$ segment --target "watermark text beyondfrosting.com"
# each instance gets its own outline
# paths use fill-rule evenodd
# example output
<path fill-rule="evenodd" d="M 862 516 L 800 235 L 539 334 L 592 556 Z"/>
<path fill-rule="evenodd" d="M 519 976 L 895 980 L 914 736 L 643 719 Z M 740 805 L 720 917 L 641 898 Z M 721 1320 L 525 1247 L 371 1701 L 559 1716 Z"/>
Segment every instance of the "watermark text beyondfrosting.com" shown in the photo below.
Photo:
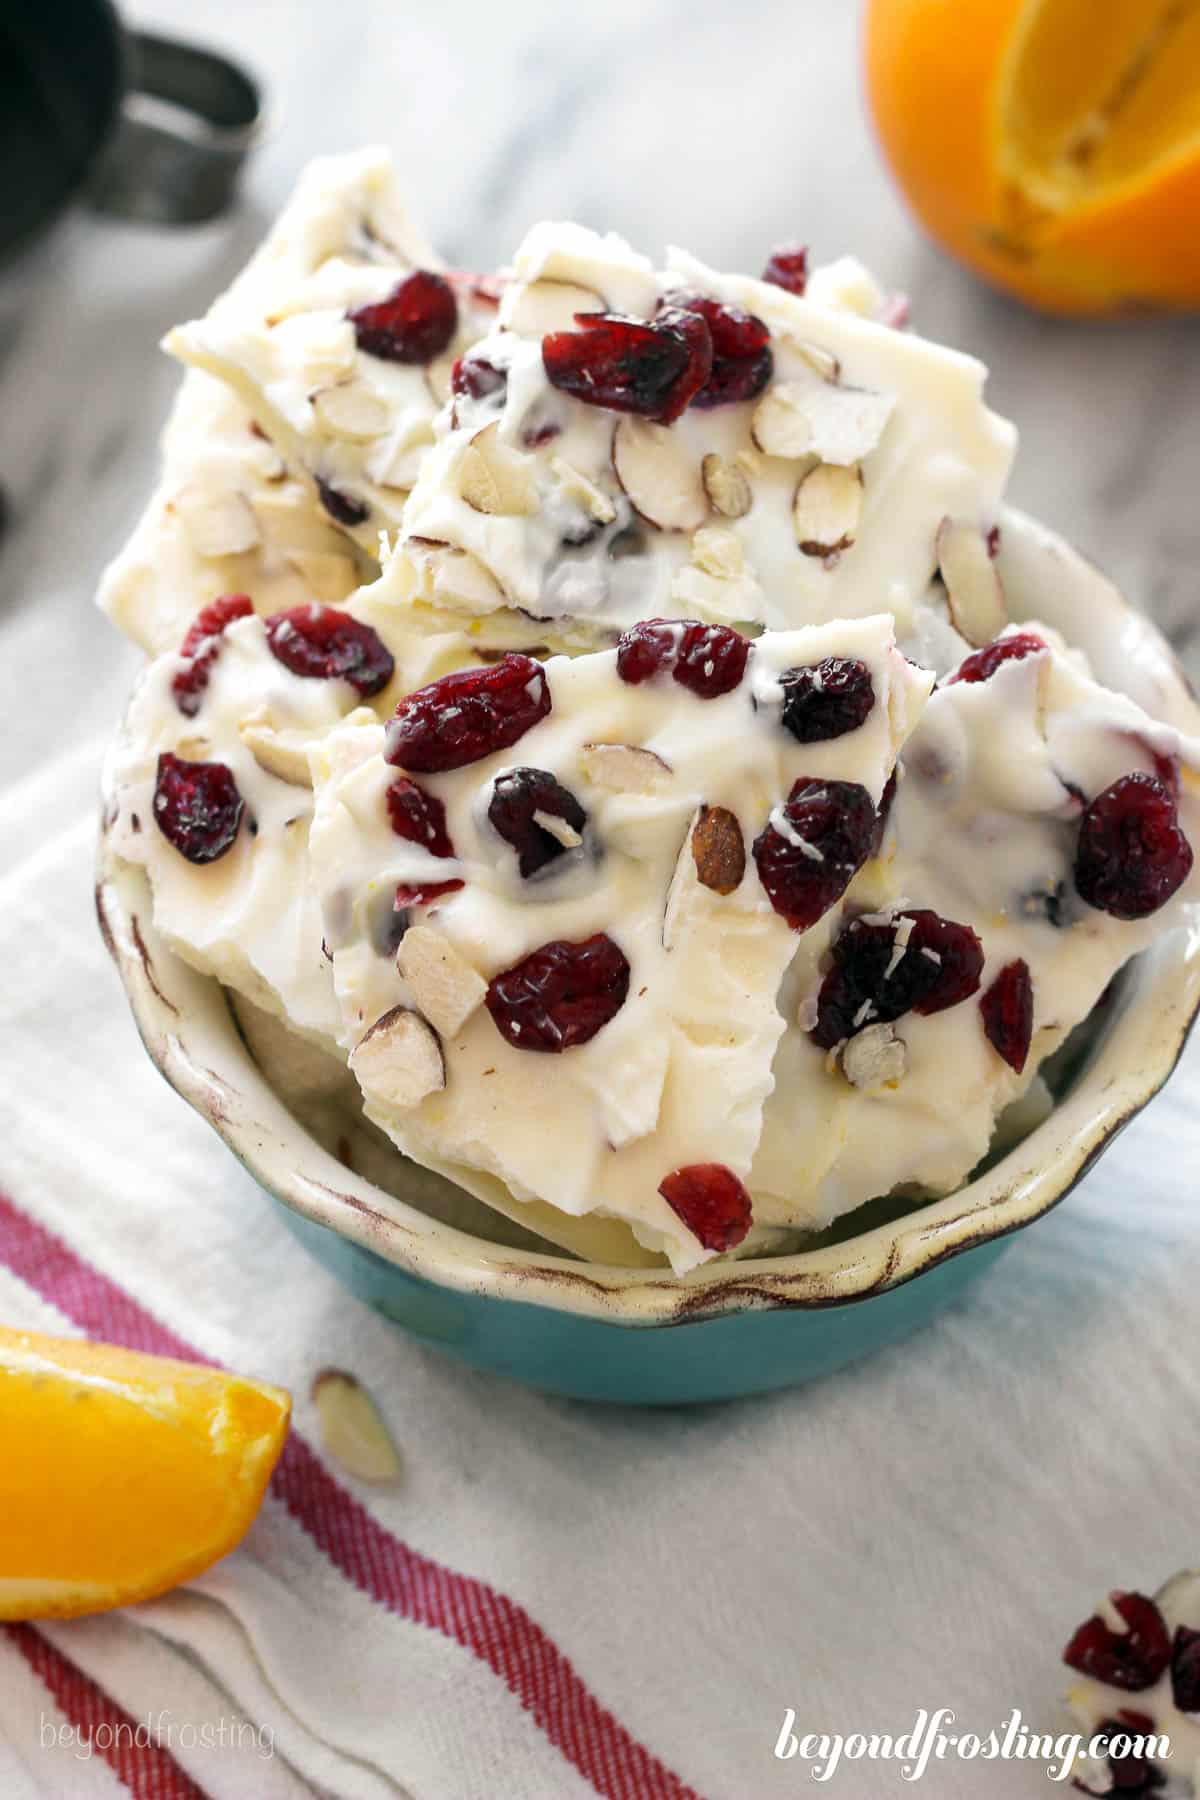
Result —
<path fill-rule="evenodd" d="M 1016 1707 L 999 1726 L 984 1733 L 955 1732 L 956 1715 L 952 1709 L 918 1710 L 912 1726 L 898 1735 L 856 1732 L 847 1734 L 796 1731 L 796 1709 L 788 1707 L 773 1752 L 780 1761 L 800 1758 L 816 1781 L 829 1782 L 843 1762 L 869 1761 L 897 1763 L 902 1779 L 913 1783 L 922 1779 L 933 1762 L 989 1762 L 999 1760 L 1024 1760 L 1042 1763 L 1051 1781 L 1066 1782 L 1080 1759 L 1135 1756 L 1164 1763 L 1170 1756 L 1170 1738 L 1130 1730 L 1125 1734 L 1039 1733 L 1029 1730 Z"/>
<path fill-rule="evenodd" d="M 270 1727 L 255 1725 L 243 1717 L 220 1718 L 199 1723 L 176 1720 L 169 1711 L 161 1710 L 142 1719 L 113 1722 L 99 1721 L 84 1726 L 61 1721 L 40 1713 L 39 1740 L 41 1749 L 66 1749 L 80 1761 L 121 1748 L 155 1748 L 181 1752 L 251 1751 L 264 1760 L 272 1760 L 275 1752 L 274 1733 Z"/>

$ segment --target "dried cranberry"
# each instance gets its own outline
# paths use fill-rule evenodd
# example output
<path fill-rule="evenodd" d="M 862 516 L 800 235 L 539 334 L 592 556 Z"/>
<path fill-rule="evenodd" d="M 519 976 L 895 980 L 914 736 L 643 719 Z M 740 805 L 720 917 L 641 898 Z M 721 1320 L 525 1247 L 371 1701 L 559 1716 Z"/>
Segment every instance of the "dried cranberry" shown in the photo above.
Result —
<path fill-rule="evenodd" d="M 1200 1713 L 1200 1632 L 1181 1625 L 1175 1629 L 1171 1657 L 1171 1680 L 1174 1703 L 1181 1712 L 1193 1714 Z"/>
<path fill-rule="evenodd" d="M 556 940 L 546 943 L 490 982 L 485 1003 L 500 1033 L 511 1046 L 528 1051 L 557 1054 L 590 1041 L 619 1011 L 627 998 L 631 969 L 621 949 L 604 933 L 579 942 Z"/>
<path fill-rule="evenodd" d="M 577 332 L 553 332 L 542 339 L 543 366 L 550 384 L 582 402 L 668 424 L 677 418 L 709 379 L 712 369 L 712 343 L 707 327 L 697 315 L 668 309 L 650 323 L 616 314 L 576 314 Z"/>
<path fill-rule="evenodd" d="M 452 878 L 444 881 L 423 881 L 418 883 L 398 885 L 394 896 L 394 908 L 398 912 L 419 904 L 425 904 L 445 895 L 462 889 L 465 884 L 461 879 Z"/>
<path fill-rule="evenodd" d="M 190 862 L 203 865 L 216 861 L 231 849 L 237 836 L 245 805 L 231 770 L 221 762 L 187 762 L 168 752 L 158 757 L 153 813 L 156 824 L 173 847 Z"/>
<path fill-rule="evenodd" d="M 902 292 L 894 292 L 883 304 L 877 316 L 878 323 L 897 330 L 904 330 L 909 322 L 911 314 L 911 303 L 908 295 Z M 998 531 L 998 527 L 993 527 L 993 531 Z"/>
<path fill-rule="evenodd" d="M 237 619 L 252 615 L 253 603 L 246 594 L 229 594 L 217 598 L 198 613 L 183 640 L 179 653 L 186 666 L 177 671 L 172 680 L 172 695 L 180 711 L 190 717 L 197 713 L 208 685 L 211 668 L 220 652 L 222 636 L 227 626 Z"/>
<path fill-rule="evenodd" d="M 345 679 L 364 698 L 372 697 L 386 687 L 394 672 L 394 659 L 374 629 L 337 608 L 314 603 L 274 614 L 265 621 L 269 649 L 286 668 L 302 678 Z"/>
<path fill-rule="evenodd" d="M 369 516 L 370 509 L 366 503 L 336 487 L 319 475 L 315 479 L 322 506 L 335 522 L 347 528 L 353 528 L 364 523 Z"/>
<path fill-rule="evenodd" d="M 1181 886 L 1193 867 L 1193 849 L 1178 824 L 1175 796 L 1162 778 L 1140 771 L 1119 778 L 1089 804 L 1081 822 L 1074 872 L 1075 888 L 1086 903 L 1121 920 L 1140 920 L 1159 910 Z"/>
<path fill-rule="evenodd" d="M 801 743 L 811 743 L 840 737 L 861 727 L 874 708 L 875 696 L 870 669 L 859 659 L 827 657 L 816 664 L 796 667 L 785 671 L 779 678 L 785 694 L 782 716 L 783 726 Z"/>
<path fill-rule="evenodd" d="M 798 296 L 803 296 L 806 290 L 808 275 L 808 252 L 806 247 L 793 241 L 775 247 L 771 253 L 762 276 L 764 281 L 782 288 Z"/>
<path fill-rule="evenodd" d="M 713 699 L 736 689 L 743 679 L 750 650 L 749 640 L 730 628 L 718 625 L 700 625 L 692 623 L 685 632 L 672 673 L 674 680 L 701 699 Z"/>
<path fill-rule="evenodd" d="M 654 619 L 640 622 L 623 633 L 617 644 L 617 675 L 628 684 L 639 685 L 658 674 L 670 672 L 674 680 L 702 699 L 714 699 L 735 689 L 743 679 L 750 650 L 750 641 L 728 627 L 695 621 Z"/>
<path fill-rule="evenodd" d="M 1032 633 L 1017 633 L 997 639 L 966 657 L 955 671 L 947 677 L 945 686 L 959 682 L 976 683 L 987 681 L 1004 662 L 1024 659 L 1047 649 L 1044 640 Z"/>
<path fill-rule="evenodd" d="M 669 1174 L 660 1185 L 658 1191 L 705 1249 L 720 1252 L 733 1248 L 745 1238 L 752 1222 L 751 1198 L 741 1180 L 726 1166 L 713 1162 L 682 1167 Z"/>
<path fill-rule="evenodd" d="M 403 279 L 386 299 L 354 309 L 347 316 L 354 327 L 358 349 L 377 358 L 404 364 L 428 364 L 448 347 L 457 328 L 458 310 L 453 288 L 442 275 L 419 269 Z"/>
<path fill-rule="evenodd" d="M 690 404 L 705 409 L 757 398 L 770 381 L 774 365 L 769 329 L 762 320 L 737 308 L 703 296 L 672 296 L 671 305 L 703 318 L 709 330 L 712 347 L 712 369 L 709 378 Z"/>
<path fill-rule="evenodd" d="M 1033 1024 L 1033 986 L 1029 967 L 1023 959 L 1016 959 L 1003 967 L 979 1001 L 986 1036 L 1001 1057 L 1018 1075 L 1023 1071 L 1030 1046 Z"/>
<path fill-rule="evenodd" d="M 832 964 L 819 992 L 817 1022 L 811 1035 L 820 1048 L 830 1049 L 868 1023 L 894 1021 L 909 1011 L 928 1016 L 961 1003 L 978 989 L 984 958 L 982 945 L 971 927 L 946 919 L 926 908 L 897 913 L 890 921 L 873 921 L 861 916 L 849 923 L 832 946 Z M 895 958 L 896 938 L 903 920 L 908 927 L 903 953 Z"/>
<path fill-rule="evenodd" d="M 1106 1755 L 1111 1785 L 1104 1792 L 1132 1797 L 1146 1796 L 1161 1790 L 1166 1784 L 1166 1777 L 1149 1759 L 1134 1753 L 1131 1745 L 1121 1756 L 1114 1755 L 1109 1747 L 1115 1740 L 1149 1736 L 1154 1733 L 1154 1720 L 1146 1714 L 1122 1710 L 1115 1719 L 1106 1719 L 1100 1723 L 1094 1736 L 1101 1741 Z M 1086 1788 L 1077 1783 L 1083 1792 L 1095 1792 Z"/>
<path fill-rule="evenodd" d="M 451 380 L 452 391 L 456 394 L 479 400 L 505 391 L 507 384 L 507 374 L 482 357 L 466 355 L 457 359 L 453 366 Z"/>
<path fill-rule="evenodd" d="M 970 926 L 945 918 L 928 909 L 918 909 L 902 915 L 913 921 L 904 958 L 892 977 L 887 992 L 905 1000 L 904 1009 L 927 1017 L 962 1003 L 979 989 L 984 957 L 981 941 Z"/>
<path fill-rule="evenodd" d="M 510 652 L 497 664 L 454 672 L 403 698 L 387 728 L 384 756 L 389 763 L 418 773 L 458 769 L 514 744 L 551 711 L 551 693 L 542 665 L 522 653 Z"/>
<path fill-rule="evenodd" d="M 1154 1601 L 1136 1592 L 1114 1592 L 1109 1599 L 1128 1628 L 1124 1631 L 1114 1631 L 1098 1613 L 1079 1626 L 1063 1652 L 1063 1662 L 1080 1673 L 1123 1691 L 1138 1692 L 1155 1685 L 1170 1661 L 1171 1646 L 1165 1622 Z"/>
<path fill-rule="evenodd" d="M 753 852 L 759 876 L 774 909 L 795 929 L 808 929 L 837 901 L 869 855 L 876 827 L 876 811 L 868 791 L 857 783 L 835 780 L 822 781 L 802 778 L 795 783 L 781 812 L 786 832 L 769 823 L 754 843 Z"/>
<path fill-rule="evenodd" d="M 419 845 L 437 858 L 454 857 L 455 851 L 448 832 L 444 803 L 411 780 L 401 776 L 389 786 L 385 798 L 392 830 L 401 838 Z"/>
<path fill-rule="evenodd" d="M 527 880 L 565 854 L 570 847 L 538 822 L 538 815 L 560 818 L 573 833 L 582 834 L 587 822 L 587 813 L 574 795 L 548 771 L 530 767 L 518 767 L 496 778 L 486 816 L 502 839 L 516 850 L 520 875 Z"/>

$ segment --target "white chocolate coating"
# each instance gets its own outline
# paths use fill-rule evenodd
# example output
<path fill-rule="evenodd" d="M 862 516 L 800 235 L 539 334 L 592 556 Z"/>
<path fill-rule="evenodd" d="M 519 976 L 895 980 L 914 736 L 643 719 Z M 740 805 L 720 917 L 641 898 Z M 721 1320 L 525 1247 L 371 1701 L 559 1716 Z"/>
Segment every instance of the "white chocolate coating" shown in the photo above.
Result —
<path fill-rule="evenodd" d="M 454 342 L 428 367 L 387 361 L 359 350 L 348 311 L 386 298 L 416 268 L 439 271 L 444 267 L 401 203 L 388 153 L 375 150 L 313 161 L 302 177 L 290 202 L 245 273 L 203 318 L 178 327 L 164 341 L 172 355 L 225 381 L 266 431 L 289 465 L 332 487 L 366 516 L 344 528 L 369 558 L 377 553 L 380 532 L 395 529 L 432 437 L 432 419 L 447 396 L 451 361 L 487 329 L 497 304 L 482 286 L 459 286 L 458 329 Z"/>
<path fill-rule="evenodd" d="M 386 717 L 402 694 L 472 659 L 466 637 L 413 630 L 402 640 L 390 634 L 391 616 L 379 617 L 366 605 L 352 603 L 343 609 L 374 627 L 393 652 L 397 668 L 389 687 L 365 705 L 348 681 L 296 676 L 270 652 L 262 618 L 241 618 L 226 629 L 197 713 L 185 716 L 172 696 L 172 680 L 183 664 L 177 649 L 161 654 L 144 670 L 110 757 L 104 788 L 117 812 L 112 841 L 122 856 L 147 868 L 153 890 L 156 925 L 186 960 L 307 1033 L 332 1041 L 342 1033 L 307 859 L 313 796 L 305 751 L 353 716 L 367 720 Z M 219 761 L 231 769 L 247 810 L 233 849 L 212 865 L 198 866 L 184 859 L 153 824 L 152 800 L 158 756 L 167 751 L 190 761 Z"/>
<path fill-rule="evenodd" d="M 369 574 L 371 566 L 320 509 L 310 482 L 292 477 L 277 449 L 255 429 L 251 413 L 229 389 L 197 369 L 186 372 L 162 439 L 162 478 L 132 536 L 102 576 L 97 602 L 115 624 L 152 656 L 177 647 L 197 611 L 223 593 L 248 593 L 258 612 L 266 614 L 313 601 L 340 604 Z"/>
<path fill-rule="evenodd" d="M 781 979 L 798 954 L 812 967 L 827 938 L 822 922 L 799 934 L 771 909 L 750 856 L 736 891 L 721 896 L 696 879 L 689 832 L 699 806 L 723 806 L 736 815 L 746 851 L 800 777 L 859 782 L 877 802 L 929 689 L 929 679 L 895 651 L 890 619 L 880 617 L 760 637 L 741 686 L 718 699 L 702 700 L 664 675 L 635 687 L 617 678 L 612 651 L 545 664 L 554 709 L 515 745 L 462 769 L 414 779 L 443 803 L 456 859 L 438 858 L 392 832 L 383 796 L 400 772 L 384 761 L 380 727 L 340 730 L 312 754 L 319 787 L 311 847 L 348 1050 L 396 1006 L 422 1010 L 421 997 L 401 974 L 387 921 L 396 885 L 461 877 L 464 889 L 414 910 L 413 920 L 440 933 L 470 968 L 488 980 L 547 942 L 609 934 L 632 968 L 628 1000 L 592 1041 L 554 1056 L 520 1050 L 507 1043 L 478 999 L 459 1031 L 442 1041 L 446 1084 L 415 1104 L 382 1082 L 363 1082 L 368 1112 L 409 1155 L 432 1166 L 466 1165 L 498 1178 L 520 1200 L 544 1200 L 565 1213 L 623 1219 L 644 1246 L 665 1251 L 680 1272 L 706 1256 L 657 1190 L 677 1167 L 716 1161 L 746 1176 L 758 1142 L 776 1046 L 785 1025 L 775 1002 Z M 521 880 L 513 853 L 484 817 L 495 777 L 520 765 L 551 771 L 589 815 L 582 843 L 535 878 Z M 829 656 L 859 657 L 872 674 L 875 708 L 859 729 L 823 743 L 799 744 L 780 724 L 779 672 Z M 588 747 L 601 742 L 649 751 L 664 767 L 651 792 L 614 791 L 590 778 Z"/>
<path fill-rule="evenodd" d="M 860 873 L 846 897 L 849 908 L 875 915 L 922 907 L 976 929 L 986 954 L 979 996 L 1007 963 L 1023 958 L 1034 981 L 1034 1038 L 1025 1071 L 1019 1077 L 995 1051 L 983 1032 L 977 996 L 927 1018 L 908 1012 L 894 1026 L 907 1048 L 907 1072 L 896 1086 L 865 1092 L 847 1083 L 832 1058 L 794 1026 L 781 1045 L 752 1181 L 758 1219 L 817 1227 L 895 1187 L 942 1194 L 958 1185 L 987 1151 L 998 1115 L 1025 1092 L 1039 1065 L 1089 1013 L 1124 962 L 1162 932 L 1194 915 L 1200 884 L 1196 873 L 1161 911 L 1140 922 L 1121 921 L 1086 905 L 1073 890 L 1072 869 L 1082 796 L 1093 797 L 1124 773 L 1154 770 L 1153 754 L 1183 757 L 1180 818 L 1191 843 L 1200 841 L 1200 743 L 1150 719 L 1131 699 L 1098 686 L 1082 669 L 1079 654 L 1049 647 L 1045 653 L 1002 664 L 986 682 L 939 685 L 905 749 L 885 855 Z M 792 981 L 782 1005 L 789 1018 L 798 1020 L 817 993 Z M 1025 627 L 1057 647 L 1058 634 L 1036 623 Z"/>
<path fill-rule="evenodd" d="M 555 631 L 584 631 L 596 642 L 640 618 L 683 616 L 782 629 L 890 609 L 904 638 L 935 569 L 937 527 L 948 516 L 987 528 L 999 506 L 1015 442 L 1011 427 L 984 408 L 981 364 L 853 311 L 839 285 L 814 278 L 812 295 L 800 298 L 764 282 L 719 274 L 676 250 L 661 274 L 620 241 L 567 226 L 540 225 L 518 251 L 495 329 L 471 353 L 505 375 L 505 390 L 476 399 L 461 394 L 436 422 L 437 442 L 406 509 L 398 552 L 384 578 L 385 590 L 436 602 L 434 579 L 443 544 L 471 554 L 495 583 L 491 603 L 530 611 Z M 550 386 L 543 364 L 543 333 L 573 327 L 575 312 L 607 308 L 646 318 L 679 296 L 699 294 L 753 314 L 769 326 L 775 370 L 769 388 L 755 400 L 707 408 L 691 407 L 671 426 L 652 425 L 578 400 Z M 817 468 L 840 470 L 852 486 L 852 543 L 826 556 L 800 547 L 795 506 L 800 482 Z M 469 499 L 483 432 L 496 425 L 481 449 L 503 464 L 514 492 L 485 512 Z"/>

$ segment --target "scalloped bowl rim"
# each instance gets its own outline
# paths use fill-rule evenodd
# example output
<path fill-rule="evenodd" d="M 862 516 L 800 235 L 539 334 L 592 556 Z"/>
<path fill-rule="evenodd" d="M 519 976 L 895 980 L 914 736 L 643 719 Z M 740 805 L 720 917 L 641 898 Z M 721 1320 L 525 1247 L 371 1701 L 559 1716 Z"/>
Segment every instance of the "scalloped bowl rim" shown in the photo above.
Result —
<path fill-rule="evenodd" d="M 1174 1069 L 1200 1008 L 1200 927 L 1179 927 L 1127 965 L 1106 1027 L 1081 1074 L 1047 1119 L 1010 1152 L 962 1188 L 842 1242 L 775 1257 L 704 1265 L 686 1275 L 586 1263 L 570 1257 L 501 1246 L 433 1219 L 344 1167 L 313 1138 L 268 1084 L 243 1042 L 220 983 L 189 966 L 156 931 L 146 872 L 118 859 L 102 827 L 96 893 L 98 918 L 147 1052 L 167 1082 L 203 1116 L 260 1184 L 287 1207 L 434 1286 L 550 1308 L 625 1326 L 660 1326 L 755 1309 L 815 1309 L 858 1302 L 913 1279 L 951 1257 L 1019 1230 L 1063 1200 L 1115 1136 L 1158 1092 Z M 1105 660 L 1120 667 L 1120 648 L 1132 635 L 1199 730 L 1200 722 L 1186 679 L 1161 635 L 1112 586 L 1054 534 L 1006 508 L 1004 528 L 1055 551 L 1077 582 L 1086 570 L 1090 605 L 1106 614 Z"/>

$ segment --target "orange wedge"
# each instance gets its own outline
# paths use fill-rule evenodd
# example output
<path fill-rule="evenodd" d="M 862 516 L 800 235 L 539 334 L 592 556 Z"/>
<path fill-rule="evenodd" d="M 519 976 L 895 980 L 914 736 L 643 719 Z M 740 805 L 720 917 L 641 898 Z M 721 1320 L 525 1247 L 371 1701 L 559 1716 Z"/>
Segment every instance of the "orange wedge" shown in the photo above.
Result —
<path fill-rule="evenodd" d="M 217 1370 L 101 1345 L 0 1328 L 0 1621 L 79 1616 L 151 1598 L 196 1575 L 238 1545 L 254 1518 L 287 1435 L 291 1400 L 285 1392 Z"/>
<path fill-rule="evenodd" d="M 864 43 L 869 102 L 885 154 L 913 211 L 940 245 L 999 286 L 1043 309 L 1078 316 L 1200 306 L 1200 0 L 867 0 Z"/>

